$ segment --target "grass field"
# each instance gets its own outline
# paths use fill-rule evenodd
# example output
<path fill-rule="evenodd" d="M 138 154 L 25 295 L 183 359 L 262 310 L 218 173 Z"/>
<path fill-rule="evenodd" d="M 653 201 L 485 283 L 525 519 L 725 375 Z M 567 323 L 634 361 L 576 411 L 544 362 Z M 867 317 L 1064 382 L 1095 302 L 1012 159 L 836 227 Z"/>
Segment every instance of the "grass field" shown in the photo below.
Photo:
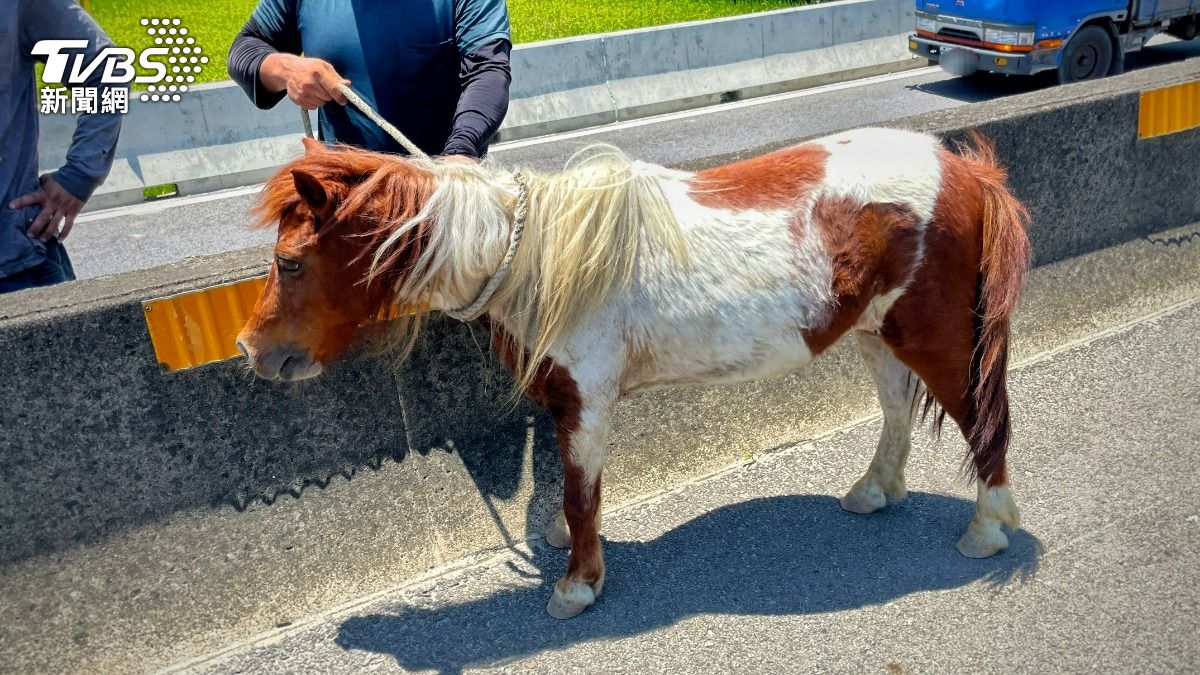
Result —
<path fill-rule="evenodd" d="M 818 0 L 508 0 L 514 40 L 518 43 L 734 15 L 806 4 L 817 4 Z M 84 4 L 117 45 L 138 49 L 154 46 L 154 39 L 140 22 L 144 18 L 178 18 L 210 60 L 196 77 L 197 82 L 209 82 L 227 79 L 225 58 L 232 40 L 257 3 L 257 0 L 228 0 L 221 2 L 186 0 L 88 0 Z"/>

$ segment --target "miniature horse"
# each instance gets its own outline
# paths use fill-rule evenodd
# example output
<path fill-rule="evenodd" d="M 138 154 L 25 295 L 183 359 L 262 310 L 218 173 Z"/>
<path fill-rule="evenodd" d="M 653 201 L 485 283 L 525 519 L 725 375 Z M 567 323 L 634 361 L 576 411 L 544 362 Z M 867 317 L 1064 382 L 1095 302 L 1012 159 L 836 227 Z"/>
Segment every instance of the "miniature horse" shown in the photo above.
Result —
<path fill-rule="evenodd" d="M 882 438 L 866 472 L 840 501 L 847 511 L 867 515 L 906 495 L 904 472 L 916 410 L 935 406 L 935 425 L 948 413 L 967 439 L 979 490 L 974 518 L 956 547 L 967 557 L 991 557 L 1009 544 L 1001 525 L 1018 528 L 1018 512 L 1010 494 L 1005 459 L 1010 433 L 1006 380 L 1009 325 L 1029 264 L 1026 211 L 1008 191 L 991 145 L 979 136 L 953 153 L 932 137 L 899 130 L 867 129 L 838 134 L 744 161 L 691 174 L 628 160 L 611 147 L 587 152 L 558 174 L 515 174 L 489 166 L 407 159 L 308 142 L 306 153 L 267 183 L 259 212 L 265 226 L 278 222 L 278 240 L 267 286 L 237 344 L 263 378 L 291 381 L 315 376 L 349 349 L 363 327 L 398 305 L 452 311 L 481 300 L 496 347 L 523 392 L 546 406 L 555 418 L 565 476 L 563 508 L 546 541 L 571 548 L 568 573 L 556 583 L 547 610 L 558 619 L 574 616 L 593 603 L 606 578 L 599 536 L 602 473 L 613 404 L 619 397 L 670 385 L 733 382 L 784 375 L 804 366 L 852 331 L 878 388 L 884 419 Z M 395 320 L 414 338 L 420 315 Z"/>

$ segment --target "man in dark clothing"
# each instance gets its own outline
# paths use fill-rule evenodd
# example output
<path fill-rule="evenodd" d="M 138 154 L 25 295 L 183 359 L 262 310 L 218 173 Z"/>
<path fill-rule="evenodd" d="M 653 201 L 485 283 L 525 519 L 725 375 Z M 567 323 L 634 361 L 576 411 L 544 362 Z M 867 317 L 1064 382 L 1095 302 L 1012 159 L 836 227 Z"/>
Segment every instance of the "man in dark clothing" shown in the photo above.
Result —
<path fill-rule="evenodd" d="M 87 46 L 77 50 L 90 64 L 112 43 L 99 27 L 73 0 L 18 0 L 14 2 L 0 2 L 0 194 L 0 293 L 53 284 L 76 278 L 70 260 L 60 241 L 66 238 L 83 206 L 111 169 L 121 124 L 121 114 L 95 111 L 80 113 L 64 165 L 55 172 L 38 177 L 39 97 L 35 75 L 33 49 L 40 40 L 85 40 Z M 100 62 L 81 85 L 102 92 L 111 87 L 100 81 L 106 65 Z"/>
<path fill-rule="evenodd" d="M 306 110 L 319 108 L 320 138 L 386 152 L 403 152 L 399 145 L 363 114 L 348 105 L 336 88 L 339 83 L 353 86 L 367 102 L 425 152 L 470 160 L 480 159 L 507 112 L 510 77 L 509 60 L 511 41 L 505 0 L 427 0 L 420 2 L 388 0 L 262 0 L 232 45 L 228 61 L 229 72 L 260 109 L 274 107 L 285 95 Z"/>

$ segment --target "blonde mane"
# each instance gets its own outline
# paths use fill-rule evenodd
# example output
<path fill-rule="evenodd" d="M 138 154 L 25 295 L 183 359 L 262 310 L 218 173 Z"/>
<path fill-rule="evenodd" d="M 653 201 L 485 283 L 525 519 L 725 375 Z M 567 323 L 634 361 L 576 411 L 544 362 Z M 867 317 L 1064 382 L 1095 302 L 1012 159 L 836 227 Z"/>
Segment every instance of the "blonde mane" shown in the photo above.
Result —
<path fill-rule="evenodd" d="M 524 172 L 529 203 L 523 239 L 508 273 L 485 308 L 503 317 L 505 329 L 517 347 L 515 371 L 517 387 L 523 391 L 535 379 L 538 366 L 558 342 L 618 293 L 632 284 L 640 255 L 668 255 L 681 263 L 687 260 L 686 242 L 662 186 L 665 169 L 632 161 L 612 146 L 593 146 L 576 153 L 561 172 L 550 174 Z M 435 172 L 437 187 L 420 212 L 396 228 L 374 253 L 373 276 L 392 247 L 429 219 L 434 222 L 414 270 L 396 289 L 398 299 L 427 298 L 431 281 L 460 289 L 470 272 L 491 274 L 509 242 L 517 187 L 511 174 L 487 167 L 417 161 Z"/>

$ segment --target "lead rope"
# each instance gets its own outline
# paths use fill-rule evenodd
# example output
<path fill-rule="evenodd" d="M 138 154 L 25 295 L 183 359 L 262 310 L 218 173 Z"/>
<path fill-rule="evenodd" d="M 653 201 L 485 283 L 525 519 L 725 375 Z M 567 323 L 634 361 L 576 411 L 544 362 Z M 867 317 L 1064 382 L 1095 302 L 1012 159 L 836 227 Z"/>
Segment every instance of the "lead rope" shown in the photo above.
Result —
<path fill-rule="evenodd" d="M 337 89 L 346 97 L 347 101 L 382 129 L 412 156 L 428 160 L 429 156 L 415 145 L 396 128 L 381 116 L 363 99 L 350 87 L 338 84 Z M 310 138 L 315 138 L 308 112 L 302 108 L 300 112 L 305 135 Z"/>
<path fill-rule="evenodd" d="M 482 314 L 485 306 L 499 286 L 508 275 L 522 238 L 528 211 L 528 188 L 524 175 L 520 170 L 512 174 L 518 188 L 517 204 L 514 213 L 514 224 L 510 234 L 510 242 L 509 247 L 499 267 L 486 284 L 477 299 L 467 307 L 455 310 L 445 310 L 446 314 L 453 318 L 464 322 L 473 320 Z"/>
<path fill-rule="evenodd" d="M 528 211 L 528 188 L 523 173 L 518 171 L 512 175 L 518 189 L 517 205 L 514 214 L 514 224 L 510 234 L 510 245 L 496 272 L 492 275 L 475 301 L 469 306 L 455 310 L 446 310 L 445 313 L 453 318 L 464 322 L 473 320 L 482 314 L 485 306 L 509 272 L 522 238 Z M 338 89 L 350 103 L 387 133 L 413 156 L 425 159 L 430 158 L 398 130 L 381 116 L 355 92 L 347 86 L 338 84 Z M 301 109 L 301 117 L 305 135 L 310 138 L 315 138 L 308 111 Z"/>

